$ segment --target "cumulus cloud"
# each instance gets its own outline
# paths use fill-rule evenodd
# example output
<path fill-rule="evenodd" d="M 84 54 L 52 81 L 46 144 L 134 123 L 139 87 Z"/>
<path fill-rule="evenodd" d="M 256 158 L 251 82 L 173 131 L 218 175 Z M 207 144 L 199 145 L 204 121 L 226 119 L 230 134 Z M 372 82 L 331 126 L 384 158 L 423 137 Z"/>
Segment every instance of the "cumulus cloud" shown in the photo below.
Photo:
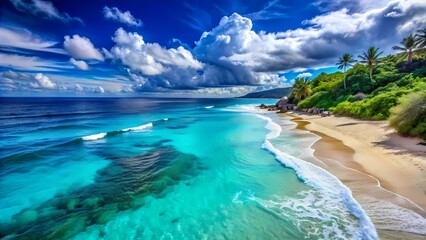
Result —
<path fill-rule="evenodd" d="M 312 77 L 312 74 L 308 72 L 303 72 L 305 73 L 301 73 L 296 76 L 296 78 L 307 78 Z"/>
<path fill-rule="evenodd" d="M 129 76 L 135 83 L 134 88 L 138 91 L 163 91 L 169 89 L 196 89 L 202 87 L 213 87 L 243 85 L 256 85 L 263 84 L 278 85 L 283 82 L 284 78 L 275 73 L 253 71 L 254 67 L 248 64 L 244 65 L 234 59 L 226 59 L 232 55 L 232 51 L 240 46 L 245 41 L 246 35 L 239 35 L 238 28 L 232 29 L 236 25 L 229 24 L 229 31 L 234 31 L 231 36 L 227 36 L 223 33 L 215 34 L 223 30 L 223 26 L 228 18 L 226 17 L 221 22 L 217 28 L 213 29 L 211 34 L 207 33 L 203 34 L 202 39 L 197 43 L 197 47 L 192 51 L 196 54 L 195 58 L 192 52 L 181 46 L 167 49 L 161 46 L 157 43 L 145 43 L 142 36 L 137 33 L 133 33 L 127 32 L 121 28 L 117 30 L 113 38 L 115 45 L 109 51 L 104 49 L 104 55 L 129 68 Z M 235 23 L 234 18 L 243 18 L 235 13 L 229 21 Z M 244 19 L 251 29 L 251 20 L 244 18 Z M 211 39 L 218 42 L 204 41 L 212 35 Z M 253 31 L 248 34 L 257 36 Z M 221 45 L 220 41 L 225 41 L 225 45 Z M 228 46 L 226 40 L 229 39 Z"/>
<path fill-rule="evenodd" d="M 251 20 L 235 13 L 228 17 L 223 17 L 218 26 L 207 32 L 203 33 L 194 50 L 195 55 L 198 59 L 228 71 L 237 78 L 244 75 L 243 79 L 247 79 L 247 73 L 258 72 L 270 73 L 275 72 L 282 72 L 297 69 L 319 68 L 333 65 L 340 54 L 345 51 L 357 53 L 371 45 L 386 46 L 385 51 L 390 52 L 390 47 L 401 39 L 405 35 L 426 23 L 426 3 L 419 3 L 415 1 L 408 1 L 392 2 L 382 8 L 367 10 L 362 13 L 352 13 L 347 9 L 342 9 L 326 13 L 304 21 L 305 27 L 276 33 L 253 32 Z M 398 9 L 398 15 L 393 14 L 392 17 L 385 17 L 390 13 L 394 12 Z"/>
<path fill-rule="evenodd" d="M 12 71 L 4 71 L 0 76 L 0 89 L 4 90 L 8 90 L 43 89 L 53 89 L 57 88 L 57 84 L 49 79 L 49 78 L 41 73 L 33 74 L 24 73 L 20 73 Z"/>
<path fill-rule="evenodd" d="M 29 83 L 35 88 L 42 88 L 51 89 L 55 88 L 56 84 L 53 82 L 46 76 L 41 73 L 37 73 L 36 75 L 35 73 L 34 79 L 36 80 L 35 83 Z"/>
<path fill-rule="evenodd" d="M 67 52 L 73 57 L 77 59 L 94 60 L 104 61 L 104 57 L 103 56 L 98 49 L 95 48 L 92 42 L 88 38 L 84 37 L 82 37 L 76 34 L 71 37 L 69 36 L 68 35 L 64 37 L 65 41 L 64 42 L 64 46 Z"/>
<path fill-rule="evenodd" d="M 195 77 L 198 73 L 196 72 L 203 69 L 203 65 L 200 61 L 196 60 L 190 51 L 181 46 L 174 48 L 165 48 L 157 43 L 146 43 L 141 35 L 137 33 L 126 32 L 123 28 L 118 28 L 112 40 L 116 43 L 109 51 L 104 49 L 105 56 L 122 65 L 128 69 L 129 77 L 135 82 L 137 89 L 153 90 L 157 91 L 163 88 L 167 89 L 174 88 L 195 88 L 196 84 L 194 84 Z"/>
<path fill-rule="evenodd" d="M 115 33 L 113 39 L 115 46 L 109 51 L 105 51 L 110 58 L 121 61 L 120 62 L 124 65 L 128 66 L 132 71 L 141 73 L 145 75 L 156 75 L 164 73 L 172 68 L 183 68 L 198 69 L 202 68 L 202 63 L 198 61 L 192 56 L 191 52 L 182 47 L 166 49 L 161 46 L 157 43 L 145 43 L 142 36 L 137 33 L 126 32 L 124 29 L 120 28 Z"/>
<path fill-rule="evenodd" d="M 114 21 L 123 23 L 129 26 L 135 26 L 137 27 L 142 26 L 142 22 L 140 19 L 136 19 L 129 11 L 121 12 L 118 8 L 114 7 L 111 8 L 107 6 L 106 5 L 103 9 L 104 17 L 107 19 L 113 20 Z"/>
<path fill-rule="evenodd" d="M 66 52 L 62 49 L 52 47 L 58 42 L 43 39 L 33 34 L 29 31 L 25 29 L 11 28 L 4 27 L 0 27 L 0 47 L 17 48 L 21 49 L 25 49 L 37 51 L 50 52 L 62 54 Z"/>
<path fill-rule="evenodd" d="M 78 69 L 86 71 L 90 69 L 89 68 L 88 64 L 84 61 L 80 60 L 76 60 L 73 58 L 72 58 L 69 60 L 71 64 L 72 64 Z"/>
<path fill-rule="evenodd" d="M 31 0 L 27 1 L 23 0 L 10 0 L 16 9 L 22 12 L 28 13 L 35 16 L 39 16 L 48 19 L 54 19 L 59 20 L 63 22 L 67 22 L 76 21 L 82 23 L 84 22 L 80 18 L 68 16 L 70 15 L 66 13 L 60 13 L 58 9 L 54 6 L 52 2 L 48 1 L 40 0 Z"/>
<path fill-rule="evenodd" d="M 280 84 L 280 79 L 276 73 L 280 68 L 274 69 L 270 68 L 266 69 L 262 69 L 265 63 L 273 65 L 282 58 L 279 56 L 273 56 L 274 51 L 278 51 L 276 39 L 263 33 L 259 34 L 252 31 L 252 22 L 249 18 L 243 17 L 236 13 L 228 17 L 223 17 L 217 26 L 208 32 L 204 32 L 194 49 L 195 56 L 202 61 L 210 64 L 218 75 L 219 84 L 228 85 L 245 85 L 268 84 Z"/>

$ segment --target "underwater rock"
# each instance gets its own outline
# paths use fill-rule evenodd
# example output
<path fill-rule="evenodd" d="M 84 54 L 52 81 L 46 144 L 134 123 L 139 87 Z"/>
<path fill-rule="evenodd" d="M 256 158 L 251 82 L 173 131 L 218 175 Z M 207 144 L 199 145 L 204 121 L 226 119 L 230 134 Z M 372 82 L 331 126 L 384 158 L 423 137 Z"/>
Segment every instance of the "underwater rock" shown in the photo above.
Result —
<path fill-rule="evenodd" d="M 84 200 L 82 204 L 83 204 L 83 206 L 92 208 L 96 208 L 100 199 L 99 197 L 90 197 L 92 198 L 88 198 Z"/>
<path fill-rule="evenodd" d="M 23 225 L 37 220 L 37 216 L 38 216 L 37 212 L 34 210 L 28 210 L 20 214 L 16 217 L 16 222 Z"/>

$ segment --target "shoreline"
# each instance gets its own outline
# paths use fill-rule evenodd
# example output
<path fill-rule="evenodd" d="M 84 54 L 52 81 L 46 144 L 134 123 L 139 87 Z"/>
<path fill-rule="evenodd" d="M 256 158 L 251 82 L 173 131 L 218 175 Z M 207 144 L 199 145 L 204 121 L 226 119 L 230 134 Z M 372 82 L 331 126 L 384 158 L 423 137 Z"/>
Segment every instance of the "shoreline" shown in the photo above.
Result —
<path fill-rule="evenodd" d="M 401 142 L 397 146 L 393 142 L 404 141 L 410 141 L 409 145 L 416 141 L 420 142 L 420 139 L 407 138 L 397 135 L 390 129 L 383 130 L 375 127 L 386 125 L 383 121 L 369 121 L 361 120 L 345 117 L 322 117 L 296 114 L 295 116 L 303 119 L 294 119 L 293 121 L 298 123 L 297 128 L 301 130 L 307 130 L 321 137 L 313 146 L 315 157 L 322 158 L 326 157 L 345 162 L 345 166 L 352 168 L 374 177 L 380 182 L 380 186 L 390 191 L 398 194 L 407 198 L 423 208 L 423 215 L 426 215 L 426 146 L 420 145 L 415 146 L 416 152 L 411 149 L 402 150 L 403 147 Z M 361 130 L 361 127 L 352 127 L 352 129 L 345 131 L 342 127 L 360 124 L 370 125 L 374 122 L 374 129 L 367 129 L 372 132 L 362 133 L 365 139 L 359 139 L 360 132 L 354 134 L 352 130 Z M 376 141 L 372 141 L 368 135 L 376 135 L 374 140 L 381 138 L 382 142 Z M 389 132 L 390 137 L 380 136 L 383 132 Z M 385 142 L 390 142 L 384 147 L 380 145 Z M 325 155 L 333 151 L 332 157 Z M 303 121 L 307 122 L 301 125 L 299 123 Z"/>
<path fill-rule="evenodd" d="M 315 135 L 320 138 L 311 146 L 315 160 L 308 158 L 304 159 L 328 171 L 335 176 L 352 191 L 353 196 L 361 205 L 373 222 L 381 238 L 390 239 L 398 239 L 397 237 L 413 239 L 418 239 L 424 231 L 426 212 L 426 146 L 413 144 L 421 139 L 406 138 L 395 134 L 394 130 L 390 129 L 385 121 L 367 121 L 344 117 L 329 116 L 325 117 L 300 113 L 281 113 L 277 117 L 290 117 L 292 122 L 296 123 L 295 131 L 304 131 Z"/>
<path fill-rule="evenodd" d="M 425 211 L 426 205 L 426 146 L 420 145 L 414 146 L 417 152 L 406 148 L 401 153 L 403 147 L 401 141 L 409 141 L 408 146 L 421 139 L 408 138 L 397 135 L 389 129 L 383 130 L 376 127 L 380 124 L 382 128 L 386 123 L 382 121 L 369 121 L 361 120 L 345 117 L 321 117 L 313 115 L 303 115 L 295 113 L 293 121 L 298 124 L 297 129 L 309 131 L 319 136 L 321 138 L 311 147 L 315 150 L 314 155 L 320 159 L 329 158 L 340 161 L 347 167 L 351 168 L 372 176 L 378 180 L 381 187 L 398 194 L 414 202 L 424 210 L 422 215 L 426 215 Z M 367 133 L 354 133 L 353 130 L 362 131 L 362 128 L 371 131 Z M 363 128 L 363 126 L 357 127 L 353 127 L 356 125 L 372 125 L 373 129 Z M 378 136 L 385 132 L 391 137 Z M 359 139 L 358 135 L 363 135 L 365 139 Z M 374 141 L 367 135 L 374 135 Z M 380 145 L 388 142 L 386 148 Z M 346 126 L 351 126 L 350 130 L 343 128 Z M 399 146 L 393 143 L 399 141 Z M 377 141 L 379 137 L 381 141 Z"/>

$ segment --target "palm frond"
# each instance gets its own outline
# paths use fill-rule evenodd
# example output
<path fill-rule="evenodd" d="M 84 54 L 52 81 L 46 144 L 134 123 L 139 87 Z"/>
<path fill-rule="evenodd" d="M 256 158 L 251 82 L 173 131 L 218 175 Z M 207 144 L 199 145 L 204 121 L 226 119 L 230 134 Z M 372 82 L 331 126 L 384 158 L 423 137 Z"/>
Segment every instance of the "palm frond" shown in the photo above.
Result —
<path fill-rule="evenodd" d="M 407 49 L 403 47 L 397 46 L 393 46 L 392 48 L 393 50 L 397 50 L 406 51 Z"/>

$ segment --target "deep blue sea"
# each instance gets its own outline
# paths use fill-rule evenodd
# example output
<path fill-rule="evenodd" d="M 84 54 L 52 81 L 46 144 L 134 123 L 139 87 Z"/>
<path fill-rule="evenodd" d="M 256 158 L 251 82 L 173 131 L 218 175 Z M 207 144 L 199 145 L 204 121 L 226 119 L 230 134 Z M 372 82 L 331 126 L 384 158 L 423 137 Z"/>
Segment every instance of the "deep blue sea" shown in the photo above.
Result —
<path fill-rule="evenodd" d="M 311 146 L 315 139 L 299 138 L 284 127 L 293 128 L 295 124 L 283 118 L 278 126 L 271 114 L 260 112 L 253 107 L 262 103 L 275 103 L 275 100 L 220 99 L 69 98 L 1 98 L 0 129 L 0 238 L 11 239 L 377 239 L 375 228 L 360 206 L 352 197 L 350 191 L 333 176 L 315 165 L 301 160 L 302 156 L 312 154 Z"/>

